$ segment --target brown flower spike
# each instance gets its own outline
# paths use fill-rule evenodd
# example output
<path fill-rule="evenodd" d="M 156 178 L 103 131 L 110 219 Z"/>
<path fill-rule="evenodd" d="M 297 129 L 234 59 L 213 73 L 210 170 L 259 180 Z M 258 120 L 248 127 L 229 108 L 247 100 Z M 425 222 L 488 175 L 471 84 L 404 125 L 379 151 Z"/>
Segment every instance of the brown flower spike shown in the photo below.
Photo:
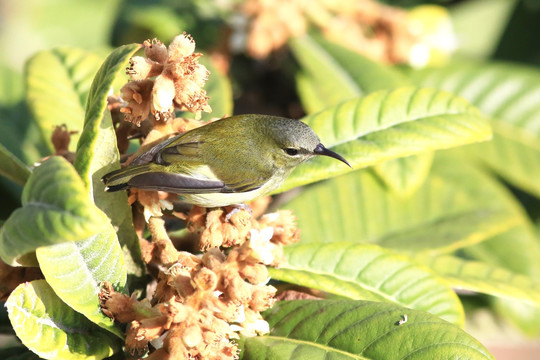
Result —
<path fill-rule="evenodd" d="M 195 43 L 189 34 L 184 33 L 174 38 L 167 49 L 158 39 L 146 40 L 143 44 L 146 57 L 137 56 L 132 58 L 126 72 L 131 77 L 132 81 L 128 82 L 121 90 L 122 99 L 128 104 L 120 110 L 125 114 L 125 119 L 139 126 L 141 122 L 147 119 L 151 113 L 154 119 L 166 121 L 174 116 L 174 110 L 190 111 L 199 115 L 202 111 L 211 112 L 211 108 L 208 103 L 208 97 L 203 87 L 207 81 L 209 73 L 205 66 L 198 63 L 198 58 L 203 54 L 194 52 L 195 48 Z"/>

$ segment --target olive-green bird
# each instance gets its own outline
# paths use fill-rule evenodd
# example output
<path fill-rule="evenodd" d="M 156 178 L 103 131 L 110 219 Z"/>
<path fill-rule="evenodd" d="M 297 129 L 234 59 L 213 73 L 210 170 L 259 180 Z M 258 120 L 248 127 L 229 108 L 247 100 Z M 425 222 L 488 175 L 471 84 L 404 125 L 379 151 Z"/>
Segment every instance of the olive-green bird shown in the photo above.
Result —
<path fill-rule="evenodd" d="M 132 187 L 147 190 L 159 190 L 181 194 L 186 202 L 205 207 L 217 207 L 246 202 L 270 193 L 280 186 L 296 166 L 316 155 L 323 155 L 335 158 L 350 166 L 342 156 L 324 147 L 315 133 L 308 125 L 298 120 L 264 115 L 240 115 L 218 120 L 184 133 L 160 143 L 138 157 L 127 167 L 106 174 L 102 179 L 108 192 L 122 190 Z"/>

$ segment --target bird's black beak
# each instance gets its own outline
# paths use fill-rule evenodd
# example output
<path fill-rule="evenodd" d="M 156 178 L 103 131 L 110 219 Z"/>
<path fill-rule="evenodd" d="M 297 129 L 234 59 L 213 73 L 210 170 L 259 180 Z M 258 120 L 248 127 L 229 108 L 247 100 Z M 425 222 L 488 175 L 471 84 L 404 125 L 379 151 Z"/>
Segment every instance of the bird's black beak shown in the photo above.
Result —
<path fill-rule="evenodd" d="M 341 161 L 347 165 L 352 168 L 352 166 L 340 155 L 333 151 L 328 149 L 321 143 L 319 143 L 314 150 L 314 154 L 318 155 L 322 155 L 331 157 Z"/>

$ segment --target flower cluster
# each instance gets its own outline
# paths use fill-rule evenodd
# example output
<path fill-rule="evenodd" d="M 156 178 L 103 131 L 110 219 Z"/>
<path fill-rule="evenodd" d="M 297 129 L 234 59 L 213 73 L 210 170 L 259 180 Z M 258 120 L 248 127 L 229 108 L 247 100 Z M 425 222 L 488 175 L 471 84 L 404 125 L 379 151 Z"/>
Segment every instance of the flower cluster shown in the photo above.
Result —
<path fill-rule="evenodd" d="M 209 73 L 205 66 L 197 62 L 202 53 L 195 53 L 195 43 L 191 37 L 185 33 L 174 38 L 168 48 L 156 39 L 146 40 L 143 44 L 146 57 L 136 56 L 130 59 L 130 64 L 126 71 L 132 80 L 121 89 L 121 97 L 128 104 L 120 110 L 125 114 L 125 119 L 138 125 L 152 114 L 155 120 L 167 120 L 173 117 L 175 109 L 193 112 L 199 115 L 202 111 L 211 112 L 206 91 L 202 89 L 208 78 Z"/>
<path fill-rule="evenodd" d="M 335 1 L 321 0 L 308 1 L 304 0 L 247 0 L 240 9 L 246 20 L 248 26 L 236 26 L 235 39 L 246 37 L 245 48 L 250 55 L 257 58 L 264 58 L 271 52 L 285 45 L 289 38 L 305 34 L 308 22 L 318 27 L 326 37 L 376 60 L 388 63 L 408 63 L 414 66 L 424 66 L 428 63 L 437 62 L 455 50 L 455 37 L 448 13 L 443 7 L 431 5 L 427 6 L 420 6 L 409 11 L 381 4 L 373 0 L 339 0 Z M 244 36 L 237 35 L 246 29 L 248 33 Z"/>
<path fill-rule="evenodd" d="M 189 212 L 179 212 L 174 203 L 177 195 L 164 192 L 130 189 L 128 201 L 134 208 L 133 224 L 140 240 L 143 259 L 153 274 L 155 281 L 149 285 L 149 298 L 141 300 L 117 292 L 105 283 L 100 298 L 103 312 L 120 323 L 127 323 L 126 349 L 134 355 L 151 359 L 237 359 L 239 350 L 236 341 L 240 334 L 251 336 L 268 333 L 269 327 L 260 314 L 274 304 L 276 289 L 268 284 L 268 265 L 276 266 L 283 261 L 283 245 L 298 241 L 299 235 L 292 212 L 282 211 L 261 216 L 270 200 L 266 198 L 255 201 L 252 206 L 253 211 L 231 207 L 210 209 L 193 206 Z M 116 131 L 123 149 L 127 149 L 128 141 L 136 129 L 143 138 L 139 151 L 127 158 L 126 164 L 156 144 L 175 134 L 184 132 L 201 125 L 201 121 L 173 118 L 175 108 L 193 112 L 210 111 L 203 86 L 208 76 L 206 68 L 198 63 L 199 54 L 194 53 L 195 45 L 190 36 L 184 34 L 175 38 L 168 48 L 155 39 L 144 43 L 146 57 L 132 57 L 128 71 L 132 80 L 121 89 L 122 100 L 128 104 L 121 107 L 122 102 L 113 98 L 109 105 L 117 124 Z M 165 227 L 165 216 L 180 218 L 186 221 L 189 239 L 196 238 L 201 255 L 197 256 L 187 252 L 177 250 Z M 146 229 L 151 233 L 151 240 L 145 239 Z M 145 121 L 149 117 L 155 121 Z"/>
<path fill-rule="evenodd" d="M 139 357 L 152 347 L 151 353 L 146 359 L 174 359 L 179 358 L 202 359 L 237 359 L 239 350 L 235 341 L 239 333 L 248 336 L 267 333 L 270 329 L 259 313 L 273 306 L 276 289 L 266 284 L 268 280 L 268 271 L 266 265 L 277 264 L 282 256 L 282 244 L 298 241 L 298 231 L 294 225 L 295 219 L 291 212 L 286 211 L 265 215 L 257 222 L 248 211 L 242 210 L 234 213 L 230 218 L 231 227 L 215 227 L 218 223 L 225 224 L 227 215 L 221 209 L 208 212 L 198 210 L 191 213 L 190 221 L 196 222 L 203 232 L 207 230 L 214 234 L 221 231 L 223 240 L 232 232 L 242 235 L 243 240 L 237 240 L 226 253 L 215 247 L 211 247 L 200 257 L 175 249 L 167 235 L 162 218 L 152 218 L 148 226 L 153 239 L 144 250 L 149 256 L 145 257 L 148 262 L 161 269 L 152 299 L 141 301 L 114 291 L 110 286 L 105 286 L 100 295 L 103 312 L 118 321 L 129 324 L 126 340 L 126 349 Z"/>

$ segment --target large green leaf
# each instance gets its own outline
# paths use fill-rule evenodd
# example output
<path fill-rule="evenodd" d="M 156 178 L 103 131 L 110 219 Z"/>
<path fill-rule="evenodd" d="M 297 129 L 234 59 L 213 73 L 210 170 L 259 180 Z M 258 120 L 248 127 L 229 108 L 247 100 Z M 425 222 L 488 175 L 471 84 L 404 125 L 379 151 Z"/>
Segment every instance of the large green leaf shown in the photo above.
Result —
<path fill-rule="evenodd" d="M 23 162 L 16 157 L 7 149 L 0 143 L 0 175 L 5 177 L 20 185 L 24 185 L 26 181 L 30 175 L 31 171 Z"/>
<path fill-rule="evenodd" d="M 532 305 L 540 306 L 540 284 L 534 280 L 532 278 L 481 262 L 468 260 L 453 256 L 441 256 L 435 257 L 421 256 L 416 258 L 429 267 L 439 275 L 444 278 L 449 285 L 456 289 L 463 289 L 528 303 Z"/>
<path fill-rule="evenodd" d="M 17 335 L 26 346 L 41 357 L 47 359 L 104 359 L 121 349 L 121 341 L 107 333 L 62 302 L 50 287 L 44 279 L 20 284 L 10 295 L 6 303 L 11 323 Z"/>
<path fill-rule="evenodd" d="M 322 143 L 344 156 L 355 169 L 371 165 L 385 160 L 414 154 L 430 150 L 448 148 L 473 142 L 482 141 L 491 138 L 491 131 L 488 123 L 477 110 L 464 100 L 449 93 L 435 90 L 406 87 L 388 91 L 378 91 L 360 99 L 351 100 L 309 116 L 304 119 L 321 138 Z M 285 190 L 319 180 L 345 173 L 350 170 L 342 163 L 325 157 L 318 157 L 298 167 L 287 180 L 281 190 Z"/>
<path fill-rule="evenodd" d="M 55 156 L 47 160 L 33 171 L 26 184 L 23 192 L 22 201 L 23 207 L 16 210 L 5 223 L 0 232 L 0 255 L 7 264 L 17 264 L 19 257 L 30 252 L 41 246 L 85 239 L 106 228 L 108 221 L 101 211 L 90 201 L 86 188 L 72 165 L 64 158 Z"/>
<path fill-rule="evenodd" d="M 485 174 L 469 165 L 465 161 L 451 157 L 438 156 L 433 168 L 424 185 L 411 198 L 404 198 L 388 191 L 371 171 L 359 171 L 316 184 L 306 189 L 291 201 L 282 206 L 294 211 L 298 218 L 298 226 L 302 233 L 302 242 L 325 242 L 346 241 L 378 243 L 385 240 L 394 246 L 400 245 L 402 251 L 411 246 L 415 251 L 425 250 L 431 253 L 452 251 L 459 247 L 465 247 L 479 242 L 526 221 L 526 217 L 516 207 L 515 201 L 501 185 Z M 451 225 L 457 220 L 466 227 Z M 517 262 L 523 261 L 526 254 L 517 257 Z M 402 237 L 402 242 L 394 241 L 390 240 Z"/>
<path fill-rule="evenodd" d="M 514 185 L 540 197 L 540 184 L 537 180 L 540 176 L 540 119 L 540 104 L 537 100 L 540 95 L 540 70 L 517 65 L 498 63 L 468 63 L 462 62 L 438 69 L 428 69 L 413 73 L 414 79 L 420 84 L 447 90 L 463 96 L 493 118 L 492 123 L 494 138 L 492 142 L 470 147 L 467 150 L 485 162 L 499 174 Z"/>
<path fill-rule="evenodd" d="M 83 127 L 84 111 L 90 85 L 101 59 L 98 55 L 84 50 L 73 48 L 58 48 L 47 51 L 42 51 L 33 56 L 26 64 L 27 103 L 33 115 L 35 123 L 40 129 L 44 142 L 53 150 L 50 138 L 56 126 L 65 124 L 70 131 L 78 131 L 73 135 L 70 150 L 74 151 L 76 142 L 80 135 Z"/>
<path fill-rule="evenodd" d="M 439 359 L 495 359 L 485 347 L 458 327 L 425 312 L 403 308 L 393 304 L 362 301 L 301 300 L 279 302 L 271 309 L 266 312 L 265 317 L 272 330 L 268 336 L 247 338 L 243 342 L 242 359 L 369 359 L 373 360 L 406 359 L 426 360 Z M 406 315 L 407 321 L 403 320 Z"/>
<path fill-rule="evenodd" d="M 75 242 L 67 242 L 55 245 L 37 248 L 36 253 L 40 268 L 48 283 L 54 290 L 58 297 L 69 306 L 100 326 L 122 337 L 122 331 L 114 325 L 113 321 L 102 313 L 98 297 L 101 287 L 101 283 L 106 281 L 112 284 L 117 290 L 121 290 L 126 282 L 126 270 L 120 246 L 113 228 L 110 224 L 108 229 L 87 239 Z"/>
<path fill-rule="evenodd" d="M 316 289 L 354 299 L 392 302 L 399 305 L 429 312 L 448 321 L 462 326 L 464 322 L 464 313 L 460 302 L 455 293 L 438 277 L 430 271 L 417 265 L 406 257 L 374 245 L 337 242 L 329 244 L 310 244 L 290 246 L 285 249 L 286 263 L 277 269 L 270 269 L 272 278 Z"/>
<path fill-rule="evenodd" d="M 342 102 L 378 90 L 391 89 L 406 85 L 411 82 L 394 69 L 369 59 L 356 52 L 329 41 L 319 36 L 311 37 L 307 36 L 292 39 L 290 44 L 293 53 L 300 63 L 302 69 L 297 75 L 297 86 L 301 101 L 309 114 L 319 111 Z M 406 196 L 414 192 L 424 181 L 432 161 L 432 154 L 428 153 L 390 160 L 377 165 L 375 169 L 382 180 L 395 192 Z"/>
<path fill-rule="evenodd" d="M 106 193 L 103 184 L 100 180 L 104 174 L 115 169 L 119 168 L 119 155 L 116 145 L 116 137 L 109 112 L 107 108 L 107 95 L 116 78 L 123 72 L 130 57 L 142 47 L 138 43 L 119 47 L 108 56 L 96 75 L 89 93 L 83 132 L 77 147 L 77 153 L 74 165 L 79 172 L 93 196 L 94 202 L 110 217 L 112 225 L 118 228 L 118 238 L 122 247 L 130 275 L 135 280 L 144 273 L 145 266 L 142 260 L 139 241 L 132 224 L 131 208 L 128 204 L 126 192 Z M 109 234 L 104 234 L 104 238 L 108 238 Z"/>

